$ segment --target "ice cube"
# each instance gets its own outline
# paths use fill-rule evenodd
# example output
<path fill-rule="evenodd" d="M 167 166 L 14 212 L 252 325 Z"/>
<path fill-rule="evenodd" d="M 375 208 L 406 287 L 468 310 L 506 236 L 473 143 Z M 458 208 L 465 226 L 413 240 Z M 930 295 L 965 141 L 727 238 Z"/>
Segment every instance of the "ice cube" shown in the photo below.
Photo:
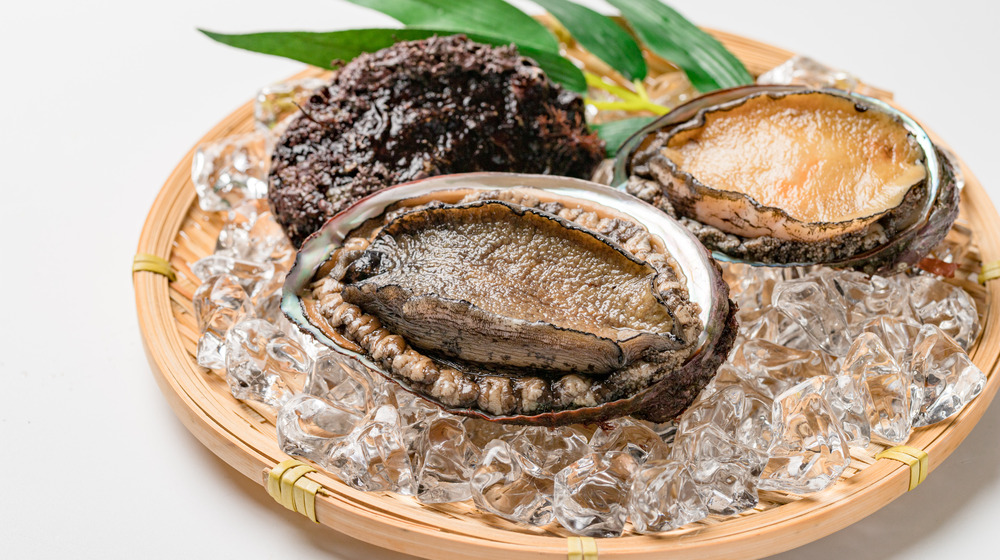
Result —
<path fill-rule="evenodd" d="M 276 426 L 279 446 L 287 454 L 308 459 L 321 464 L 325 461 L 333 445 L 349 434 L 362 420 L 363 416 L 353 409 L 342 406 L 308 394 L 298 394 L 284 404 L 278 414 Z"/>
<path fill-rule="evenodd" d="M 345 483 L 354 488 L 365 491 L 389 491 L 404 495 L 415 495 L 416 487 L 412 465 L 402 438 L 398 413 L 393 405 L 382 405 L 369 412 L 358 426 L 334 447 L 326 463 Z"/>
<path fill-rule="evenodd" d="M 312 367 L 312 361 L 303 348 L 273 325 L 261 319 L 247 319 L 235 325 L 229 330 L 226 340 L 226 361 L 227 381 L 233 396 L 239 399 L 257 401 L 278 409 L 304 386 L 306 376 Z"/>
<path fill-rule="evenodd" d="M 268 137 L 262 134 L 251 133 L 223 138 L 197 147 L 192 162 L 192 181 L 199 196 L 199 205 L 203 211 L 219 211 L 237 207 L 248 199 L 264 198 L 267 194 L 267 177 L 270 161 L 270 143 Z"/>
<path fill-rule="evenodd" d="M 272 84 L 259 90 L 255 99 L 254 110 L 254 117 L 258 131 L 265 133 L 273 131 L 278 133 L 288 119 L 297 114 L 302 107 L 316 91 L 327 86 L 327 81 L 317 78 L 305 78 Z"/>
<path fill-rule="evenodd" d="M 563 526 L 576 534 L 594 537 L 618 537 L 623 531 L 628 512 L 627 503 L 633 477 L 639 466 L 630 454 L 622 452 L 590 453 L 564 468 L 555 477 L 553 508 L 554 515 Z"/>
<path fill-rule="evenodd" d="M 872 435 L 892 444 L 902 444 L 908 439 L 911 428 L 910 408 L 911 378 L 909 371 L 901 368 L 880 338 L 871 332 L 864 332 L 854 341 L 843 365 L 843 374 L 852 378 L 863 388 L 861 392 L 867 399 L 865 410 L 870 422 Z"/>
<path fill-rule="evenodd" d="M 469 482 L 481 455 L 481 450 L 471 442 L 461 421 L 455 416 L 433 418 L 429 421 L 420 434 L 416 448 L 415 469 L 418 488 L 416 497 L 423 503 L 446 503 L 466 500 L 472 498 L 472 491 Z"/>
<path fill-rule="evenodd" d="M 773 417 L 776 431 L 774 444 L 770 451 L 771 457 L 760 479 L 759 488 L 765 490 L 778 490 L 799 493 L 815 492 L 824 489 L 836 481 L 850 462 L 850 456 L 841 425 L 825 396 L 824 378 L 818 377 L 804 381 L 778 396 L 774 404 Z"/>
<path fill-rule="evenodd" d="M 220 369 L 225 367 L 226 334 L 232 326 L 245 318 L 254 317 L 254 311 L 250 297 L 236 278 L 228 274 L 223 274 L 210 278 L 201 284 L 195 292 L 193 298 L 194 311 L 201 334 L 198 343 L 196 357 L 198 364 L 205 368 Z"/>
<path fill-rule="evenodd" d="M 553 480 L 534 476 L 530 473 L 539 468 L 511 448 L 507 442 L 500 440 L 494 440 L 485 447 L 481 461 L 472 476 L 470 484 L 474 501 L 480 509 L 511 521 L 537 526 L 549 524 L 553 519 L 552 504 Z"/>
<path fill-rule="evenodd" d="M 654 533 L 668 531 L 705 518 L 708 514 L 708 509 L 701 498 L 697 485 L 687 468 L 682 462 L 666 460 L 656 460 L 645 463 L 634 477 L 630 491 L 628 506 L 629 516 L 636 533 Z"/>
<path fill-rule="evenodd" d="M 962 408 L 983 390 L 987 378 L 972 361 L 959 344 L 942 329 L 932 324 L 925 324 L 919 332 L 910 365 L 917 396 L 911 403 L 912 424 L 914 428 L 926 426 L 946 419 L 960 412 Z"/>

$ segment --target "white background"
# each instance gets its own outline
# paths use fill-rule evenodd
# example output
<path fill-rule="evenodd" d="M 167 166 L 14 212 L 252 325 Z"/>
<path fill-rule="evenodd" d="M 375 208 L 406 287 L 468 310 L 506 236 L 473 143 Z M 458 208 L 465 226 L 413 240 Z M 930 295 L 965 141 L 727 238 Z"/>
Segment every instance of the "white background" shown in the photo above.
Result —
<path fill-rule="evenodd" d="M 180 158 L 212 125 L 252 96 L 258 87 L 300 71 L 298 63 L 234 50 L 211 42 L 193 30 L 197 26 L 228 32 L 290 29 L 325 30 L 390 24 L 385 17 L 336 0 L 85 2 L 6 1 L 0 14 L 0 242 L 2 246 L 0 345 L 0 556 L 8 558 L 403 558 L 314 525 L 275 504 L 258 485 L 238 475 L 186 432 L 160 394 L 147 365 L 137 327 L 129 269 L 143 221 L 160 186 Z M 875 85 L 896 92 L 896 100 L 938 133 L 967 161 L 995 200 L 1000 199 L 998 91 L 998 4 L 982 2 L 882 1 L 769 2 L 673 0 L 673 5 L 695 22 L 767 41 L 850 70 Z M 780 558 L 871 559 L 994 557 L 1000 501 L 1000 406 L 994 405 L 963 445 L 922 486 L 860 523 Z"/>

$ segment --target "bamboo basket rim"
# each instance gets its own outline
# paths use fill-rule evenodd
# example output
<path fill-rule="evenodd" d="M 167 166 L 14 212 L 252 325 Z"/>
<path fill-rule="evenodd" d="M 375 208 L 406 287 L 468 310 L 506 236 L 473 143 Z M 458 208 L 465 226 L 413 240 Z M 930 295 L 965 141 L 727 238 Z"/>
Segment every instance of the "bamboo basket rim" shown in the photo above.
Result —
<path fill-rule="evenodd" d="M 287 457 L 277 446 L 274 428 L 255 410 L 230 397 L 224 381 L 197 366 L 185 341 L 198 336 L 176 318 L 190 312 L 190 293 L 185 293 L 193 277 L 187 265 L 194 260 L 185 242 L 201 227 L 188 216 L 197 210 L 196 194 L 189 180 L 193 147 L 176 166 L 157 196 L 141 231 L 137 252 L 166 257 L 178 272 L 179 281 L 171 284 L 164 275 L 133 273 L 139 327 L 152 372 L 169 403 L 186 427 L 207 447 L 245 476 L 262 484 L 265 473 Z M 877 461 L 824 491 L 767 510 L 725 520 L 713 525 L 656 535 L 633 535 L 597 540 L 601 558 L 652 559 L 669 552 L 676 559 L 756 558 L 788 550 L 835 532 L 872 513 L 909 490 L 909 468 L 895 461 Z M 321 471 L 308 475 L 323 486 L 316 498 L 317 517 L 322 524 L 376 546 L 428 558 L 450 558 L 456 555 L 477 556 L 485 560 L 516 558 L 550 559 L 567 558 L 567 537 L 531 530 L 516 531 L 472 521 L 460 511 L 419 506 L 412 500 L 385 493 L 367 493 L 355 490 Z M 961 443 L 984 413 L 1000 386 L 1000 377 L 994 374 L 1000 360 L 1000 331 L 992 315 L 1000 312 L 1000 290 L 986 291 L 989 313 L 978 345 L 971 354 L 974 361 L 989 377 L 984 391 L 957 416 L 933 426 L 914 431 L 907 445 L 926 451 L 931 472 Z M 962 215 L 972 224 L 983 261 L 1000 260 L 1000 217 L 975 177 L 962 162 L 966 183 L 963 193 Z M 711 31 L 757 75 L 791 57 L 792 52 L 727 33 Z M 252 102 L 247 102 L 212 128 L 196 145 L 247 130 L 252 124 Z M 320 71 L 312 68 L 294 77 L 316 76 Z"/>

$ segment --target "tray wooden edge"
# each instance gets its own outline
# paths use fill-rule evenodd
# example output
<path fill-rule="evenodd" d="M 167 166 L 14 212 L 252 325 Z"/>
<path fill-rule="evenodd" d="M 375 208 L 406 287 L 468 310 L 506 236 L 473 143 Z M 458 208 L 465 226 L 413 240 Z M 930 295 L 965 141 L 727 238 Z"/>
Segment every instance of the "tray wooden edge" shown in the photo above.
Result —
<path fill-rule="evenodd" d="M 756 558 L 785 551 L 826 536 L 871 514 L 907 491 L 910 471 L 900 463 L 881 461 L 827 490 L 797 502 L 702 529 L 655 536 L 638 535 L 598 541 L 602 556 L 635 559 L 658 558 L 668 551 L 677 559 L 744 557 Z M 444 558 L 460 554 L 500 560 L 510 558 L 566 558 L 566 538 L 477 528 L 476 535 L 464 534 L 460 522 L 440 514 L 424 512 L 414 520 L 404 518 L 414 509 L 387 495 L 361 493 L 323 474 L 315 476 L 330 492 L 317 497 L 317 513 L 321 523 L 357 539 L 388 549 L 429 558 Z M 264 438 L 246 438 L 236 419 L 220 416 L 219 411 L 208 409 L 179 383 L 180 375 L 205 375 L 190 363 L 176 358 L 186 354 L 173 320 L 167 279 L 154 274 L 133 274 L 140 328 L 147 356 L 158 385 L 182 423 L 208 448 L 242 474 L 261 484 L 263 472 L 288 457 Z M 973 359 L 990 376 L 984 392 L 959 415 L 945 423 L 915 432 L 908 444 L 928 452 L 932 471 L 961 443 L 985 412 L 1000 386 L 996 375 L 998 330 L 997 321 L 988 320 Z M 169 257 L 183 220 L 196 197 L 189 178 L 193 147 L 170 175 L 153 204 L 140 236 L 138 251 Z M 963 164 L 967 184 L 962 196 L 970 202 L 962 207 L 974 228 L 984 261 L 1000 258 L 1000 217 L 977 180 Z M 771 67 L 790 56 L 789 52 L 734 35 L 717 33 L 718 37 L 742 59 L 748 50 L 759 68 Z M 210 130 L 198 144 L 242 131 L 252 116 L 252 103 L 246 103 Z M 990 311 L 999 310 L 1000 291 L 989 292 Z M 317 75 L 317 70 L 307 70 L 298 76 Z"/>

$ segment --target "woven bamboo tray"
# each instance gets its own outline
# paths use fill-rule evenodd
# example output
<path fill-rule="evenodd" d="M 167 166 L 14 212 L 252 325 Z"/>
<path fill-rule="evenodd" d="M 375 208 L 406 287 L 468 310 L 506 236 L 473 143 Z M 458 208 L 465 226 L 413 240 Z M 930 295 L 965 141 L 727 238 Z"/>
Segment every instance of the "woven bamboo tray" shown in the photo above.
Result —
<path fill-rule="evenodd" d="M 201 442 L 239 472 L 265 486 L 267 473 L 278 463 L 290 458 L 279 450 L 272 416 L 265 410 L 252 408 L 232 397 L 222 376 L 198 366 L 194 357 L 198 336 L 191 300 L 198 283 L 189 265 L 212 251 L 222 221 L 218 215 L 203 213 L 198 207 L 190 173 L 193 150 L 186 155 L 164 184 L 150 211 L 140 237 L 137 251 L 167 258 L 178 275 L 176 281 L 146 271 L 133 274 L 140 329 L 155 378 L 180 420 Z M 715 517 L 660 536 L 636 535 L 627 530 L 621 538 L 596 540 L 600 558 L 697 560 L 764 557 L 811 542 L 845 527 L 878 510 L 908 490 L 911 470 L 901 462 L 874 459 L 881 447 L 874 445 L 854 457 L 843 479 L 825 491 L 803 497 L 775 492 L 761 492 L 759 507 L 734 518 Z M 567 559 L 569 547 L 579 547 L 580 541 L 555 524 L 545 528 L 526 528 L 477 511 L 469 502 L 427 507 L 410 498 L 388 493 L 366 493 L 354 490 L 321 471 L 307 476 L 321 485 L 315 504 L 318 521 L 347 535 L 389 549 L 428 558 L 447 559 L 473 557 L 484 560 L 535 559 Z M 1000 290 L 988 290 L 965 278 L 978 271 L 980 262 L 1000 259 L 1000 218 L 984 190 L 963 164 L 967 183 L 962 198 L 960 222 L 972 230 L 979 252 L 972 251 L 953 282 L 968 290 L 978 302 L 985 330 L 971 354 L 975 363 L 989 376 L 985 390 L 956 417 L 931 427 L 915 430 L 907 444 L 927 452 L 931 472 L 961 443 L 981 417 L 1000 386 L 1000 377 L 995 372 L 1000 356 L 1000 322 L 994 317 L 999 311 Z M 756 75 L 790 58 L 790 52 L 733 35 L 714 32 Z M 199 143 L 249 131 L 253 128 L 252 103 L 247 103 L 216 125 Z M 298 77 L 320 74 L 318 70 L 308 70 Z"/>

